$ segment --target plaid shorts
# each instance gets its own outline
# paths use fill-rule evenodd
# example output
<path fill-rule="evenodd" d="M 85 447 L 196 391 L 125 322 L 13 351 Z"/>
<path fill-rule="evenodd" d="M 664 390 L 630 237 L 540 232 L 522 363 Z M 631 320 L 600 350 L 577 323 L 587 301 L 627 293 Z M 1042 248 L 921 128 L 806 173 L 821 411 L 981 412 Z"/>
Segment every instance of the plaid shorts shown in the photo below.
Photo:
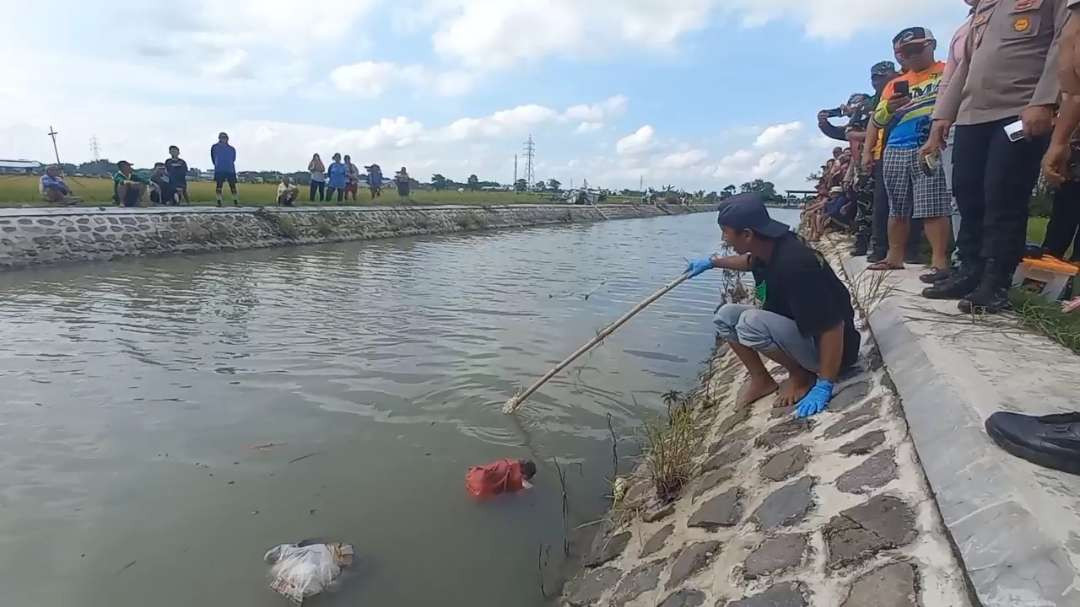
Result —
<path fill-rule="evenodd" d="M 952 212 L 952 196 L 949 191 L 943 169 L 940 163 L 933 175 L 926 175 L 920 166 L 919 149 L 900 149 L 886 147 L 883 160 L 883 177 L 889 200 L 889 217 L 908 217 L 917 219 L 950 216 Z"/>

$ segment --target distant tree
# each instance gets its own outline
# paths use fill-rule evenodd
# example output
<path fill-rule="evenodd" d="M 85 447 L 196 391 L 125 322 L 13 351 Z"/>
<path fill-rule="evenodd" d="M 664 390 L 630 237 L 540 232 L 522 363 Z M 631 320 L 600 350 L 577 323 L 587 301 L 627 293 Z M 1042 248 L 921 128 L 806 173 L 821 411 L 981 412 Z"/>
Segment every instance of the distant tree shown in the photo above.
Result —
<path fill-rule="evenodd" d="M 717 194 L 718 193 L 714 191 L 712 191 L 707 194 L 704 197 L 705 202 L 711 204 L 715 203 L 722 199 L 722 196 Z"/>
<path fill-rule="evenodd" d="M 722 189 L 721 194 L 721 200 L 734 196 L 737 191 L 736 185 L 730 184 Z"/>
<path fill-rule="evenodd" d="M 480 187 L 479 183 L 479 179 L 476 174 L 472 174 L 467 178 L 467 183 L 468 189 L 473 190 L 478 190 Z"/>
<path fill-rule="evenodd" d="M 93 176 L 105 176 L 110 175 L 117 170 L 115 164 L 106 159 L 102 159 L 94 161 L 85 162 L 78 165 L 76 172 Z"/>
<path fill-rule="evenodd" d="M 447 181 L 446 177 L 441 174 L 434 174 L 431 178 L 431 183 L 433 188 L 437 191 L 441 191 L 447 189 Z"/>
<path fill-rule="evenodd" d="M 553 178 L 547 181 L 547 187 L 551 190 L 555 191 L 559 191 L 561 187 L 561 182 Z"/>
<path fill-rule="evenodd" d="M 775 186 L 772 182 L 760 179 L 756 179 L 751 182 L 744 183 L 739 187 L 742 193 L 754 192 L 762 194 L 765 201 L 778 201 L 783 199 L 776 191 Z"/>
<path fill-rule="evenodd" d="M 821 180 L 822 175 L 821 171 L 817 171 L 810 173 L 807 177 L 807 181 L 812 183 L 816 183 Z"/>
<path fill-rule="evenodd" d="M 518 179 L 514 185 L 514 190 L 517 192 L 524 192 L 528 190 L 528 185 L 525 179 Z"/>
<path fill-rule="evenodd" d="M 539 181 L 535 184 L 534 188 L 536 191 L 540 191 L 542 192 L 546 190 L 546 186 L 544 181 Z"/>

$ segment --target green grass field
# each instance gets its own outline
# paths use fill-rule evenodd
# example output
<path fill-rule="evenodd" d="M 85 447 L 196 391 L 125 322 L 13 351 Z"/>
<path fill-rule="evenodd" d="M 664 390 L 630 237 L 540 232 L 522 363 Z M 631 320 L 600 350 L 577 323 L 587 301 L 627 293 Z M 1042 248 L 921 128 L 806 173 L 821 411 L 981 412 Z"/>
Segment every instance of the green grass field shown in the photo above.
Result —
<path fill-rule="evenodd" d="M 534 204 L 554 202 L 550 194 L 478 191 L 470 192 L 419 190 L 406 199 L 399 197 L 395 187 L 383 187 L 382 196 L 376 199 L 375 204 L 386 205 L 461 205 Z M 0 207 L 37 207 L 49 205 L 41 200 L 38 191 L 38 176 L 0 176 Z M 112 205 L 112 183 L 110 179 L 70 177 L 66 180 L 74 195 L 82 198 L 84 206 Z M 241 205 L 249 206 L 262 206 L 275 204 L 277 184 L 248 184 L 240 183 L 238 187 Z M 192 205 L 215 204 L 214 182 L 192 181 L 189 185 L 189 195 Z M 336 202 L 316 203 L 307 202 L 308 189 L 301 186 L 299 206 L 337 204 Z M 341 204 L 355 204 L 372 205 L 368 190 L 360 190 L 357 203 L 350 202 Z M 607 203 L 624 203 L 637 201 L 618 197 L 608 198 Z M 223 190 L 226 203 L 231 200 L 227 184 Z"/>

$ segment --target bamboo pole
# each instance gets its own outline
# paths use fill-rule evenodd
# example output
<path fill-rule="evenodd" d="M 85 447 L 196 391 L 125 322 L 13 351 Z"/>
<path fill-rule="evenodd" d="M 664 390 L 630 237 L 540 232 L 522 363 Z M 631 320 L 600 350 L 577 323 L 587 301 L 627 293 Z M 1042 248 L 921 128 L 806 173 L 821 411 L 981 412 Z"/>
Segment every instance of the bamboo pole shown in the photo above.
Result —
<path fill-rule="evenodd" d="M 593 338 L 554 367 L 522 393 L 510 398 L 504 405 L 502 411 L 506 414 L 513 414 L 524 401 L 553 377 L 568 366 L 575 360 L 596 346 L 621 326 L 658 299 L 678 286 L 689 278 L 689 274 L 683 274 L 646 298 L 621 317 L 603 329 Z"/>

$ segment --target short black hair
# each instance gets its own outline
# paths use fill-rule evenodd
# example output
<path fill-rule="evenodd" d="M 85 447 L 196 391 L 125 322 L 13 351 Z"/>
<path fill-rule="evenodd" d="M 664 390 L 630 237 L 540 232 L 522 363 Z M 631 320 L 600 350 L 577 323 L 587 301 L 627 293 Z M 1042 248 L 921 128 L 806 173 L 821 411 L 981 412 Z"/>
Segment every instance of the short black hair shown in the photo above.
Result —
<path fill-rule="evenodd" d="M 536 465 L 533 461 L 529 460 L 521 460 L 521 465 L 522 473 L 525 479 L 528 480 L 534 477 L 537 471 Z"/>
<path fill-rule="evenodd" d="M 178 151 L 179 151 L 180 148 L 176 145 L 170 145 L 168 148 L 170 151 L 174 149 Z"/>

